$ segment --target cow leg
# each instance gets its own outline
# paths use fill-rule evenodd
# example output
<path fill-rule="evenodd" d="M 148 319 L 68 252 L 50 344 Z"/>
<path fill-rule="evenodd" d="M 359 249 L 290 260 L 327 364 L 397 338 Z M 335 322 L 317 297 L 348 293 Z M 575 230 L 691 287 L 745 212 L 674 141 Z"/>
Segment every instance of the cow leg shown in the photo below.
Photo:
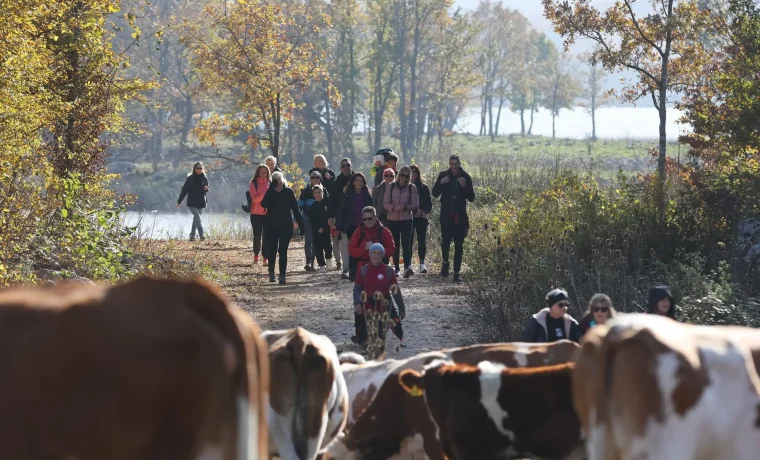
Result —
<path fill-rule="evenodd" d="M 270 404 L 268 415 L 269 432 L 271 439 L 270 453 L 276 452 L 278 457 L 284 460 L 301 460 L 296 452 L 291 431 L 293 424 L 293 419 L 292 415 L 281 415 L 274 411 Z"/>

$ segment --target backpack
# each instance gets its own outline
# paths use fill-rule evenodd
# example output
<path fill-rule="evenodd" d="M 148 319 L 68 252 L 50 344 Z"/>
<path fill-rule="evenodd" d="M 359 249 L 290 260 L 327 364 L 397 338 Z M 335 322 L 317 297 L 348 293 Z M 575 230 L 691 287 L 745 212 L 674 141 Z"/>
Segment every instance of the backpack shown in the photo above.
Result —
<path fill-rule="evenodd" d="M 247 213 L 250 213 L 251 211 L 252 200 L 249 190 L 245 192 L 247 203 L 248 204 L 241 205 L 242 210 Z"/>
<path fill-rule="evenodd" d="M 411 194 L 411 183 L 407 184 L 407 186 L 408 187 L 409 187 L 408 201 L 407 204 L 411 204 L 412 199 Z M 390 184 L 392 189 L 391 192 L 391 199 L 392 197 L 393 191 L 393 187 L 396 186 L 396 182 L 394 182 Z M 400 194 L 401 192 L 401 187 L 399 187 L 400 189 Z"/>
<path fill-rule="evenodd" d="M 394 272 L 394 268 L 390 266 L 386 266 L 387 270 L 387 275 L 386 275 L 390 280 L 392 276 Z M 368 264 L 364 264 L 361 269 L 360 272 L 361 270 L 362 277 L 366 277 L 367 272 L 368 268 Z"/>

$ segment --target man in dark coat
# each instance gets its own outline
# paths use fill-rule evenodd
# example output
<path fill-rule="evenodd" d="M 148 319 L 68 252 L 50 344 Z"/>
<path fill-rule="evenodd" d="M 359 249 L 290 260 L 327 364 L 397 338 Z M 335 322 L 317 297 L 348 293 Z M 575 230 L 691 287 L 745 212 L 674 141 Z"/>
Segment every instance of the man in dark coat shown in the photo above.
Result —
<path fill-rule="evenodd" d="M 543 309 L 531 317 L 521 339 L 522 342 L 541 343 L 548 342 L 552 342 L 563 339 L 567 339 L 578 342 L 581 335 L 578 322 L 568 314 L 566 313 L 569 305 L 567 292 L 564 289 L 558 288 L 549 292 L 546 296 L 546 300 L 548 307 Z"/>

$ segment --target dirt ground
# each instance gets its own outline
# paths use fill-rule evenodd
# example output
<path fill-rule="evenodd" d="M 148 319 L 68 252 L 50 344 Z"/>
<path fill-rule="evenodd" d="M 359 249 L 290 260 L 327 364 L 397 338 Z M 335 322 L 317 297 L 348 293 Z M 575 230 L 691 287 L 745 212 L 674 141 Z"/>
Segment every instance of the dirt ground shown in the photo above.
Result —
<path fill-rule="evenodd" d="M 347 280 L 340 280 L 340 271 L 308 272 L 304 270 L 305 259 L 302 242 L 292 241 L 288 254 L 287 284 L 268 283 L 267 268 L 260 262 L 254 266 L 250 243 L 239 241 L 207 241 L 193 243 L 183 242 L 183 246 L 193 247 L 196 254 L 214 271 L 213 276 L 232 300 L 249 312 L 263 330 L 290 328 L 300 325 L 310 331 L 328 336 L 335 344 L 339 352 L 348 351 L 362 352 L 361 347 L 351 342 L 350 338 L 353 333 L 352 283 Z M 422 352 L 474 343 L 476 340 L 472 323 L 464 311 L 467 307 L 464 301 L 463 287 L 439 276 L 440 267 L 434 265 L 428 274 L 415 274 L 408 279 L 401 279 L 399 284 L 406 303 L 406 316 L 403 322 L 405 347 L 399 347 L 400 342 L 390 331 L 386 349 L 390 358 L 408 357 Z"/>

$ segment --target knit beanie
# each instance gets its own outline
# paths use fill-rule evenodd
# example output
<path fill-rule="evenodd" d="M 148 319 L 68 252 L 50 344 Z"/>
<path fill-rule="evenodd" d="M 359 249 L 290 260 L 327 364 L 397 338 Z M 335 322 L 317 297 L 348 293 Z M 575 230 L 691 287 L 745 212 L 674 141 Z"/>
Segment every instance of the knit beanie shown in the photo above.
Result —
<path fill-rule="evenodd" d="M 382 255 L 384 256 L 385 251 L 383 245 L 379 243 L 375 243 L 370 246 L 369 252 L 371 255 L 371 253 L 376 251 L 381 252 Z"/>
<path fill-rule="evenodd" d="M 547 293 L 546 298 L 548 307 L 551 307 L 558 302 L 565 300 L 568 300 L 568 294 L 564 289 L 558 288 Z"/>

